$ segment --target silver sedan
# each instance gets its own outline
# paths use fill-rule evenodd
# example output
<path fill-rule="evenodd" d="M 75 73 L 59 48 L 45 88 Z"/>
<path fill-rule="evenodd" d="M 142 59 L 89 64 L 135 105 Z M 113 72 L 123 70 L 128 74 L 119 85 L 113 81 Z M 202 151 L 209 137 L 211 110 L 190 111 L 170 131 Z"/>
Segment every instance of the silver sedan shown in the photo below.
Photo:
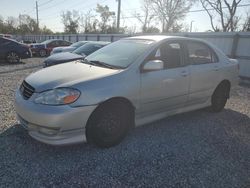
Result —
<path fill-rule="evenodd" d="M 21 124 L 26 128 L 32 137 L 47 144 L 58 145 L 76 143 L 86 141 L 91 142 L 101 147 L 110 147 L 121 142 L 131 128 L 160 119 L 170 115 L 189 111 L 210 106 L 211 111 L 218 112 L 224 108 L 232 87 L 238 83 L 238 65 L 237 61 L 229 59 L 217 48 L 203 41 L 181 37 L 157 36 L 143 36 L 122 39 L 107 46 L 87 56 L 85 60 L 76 61 L 50 67 L 31 74 L 25 79 L 16 93 L 15 102 L 16 111 Z"/>

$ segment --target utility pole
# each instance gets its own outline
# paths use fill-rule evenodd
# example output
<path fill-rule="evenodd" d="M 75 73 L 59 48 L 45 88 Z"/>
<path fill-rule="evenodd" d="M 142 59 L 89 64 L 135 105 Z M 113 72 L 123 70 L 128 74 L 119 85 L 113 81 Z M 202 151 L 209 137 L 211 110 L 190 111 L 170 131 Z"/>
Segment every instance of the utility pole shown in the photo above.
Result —
<path fill-rule="evenodd" d="M 36 0 L 36 10 L 37 24 L 37 29 L 39 29 L 39 24 L 38 11 L 38 4 Z"/>
<path fill-rule="evenodd" d="M 120 23 L 120 14 L 121 4 L 121 0 L 117 0 L 118 2 L 118 6 L 117 19 L 117 27 L 119 33 Z"/>
<path fill-rule="evenodd" d="M 192 32 L 192 28 L 193 24 L 194 21 L 192 20 L 190 24 L 190 32 Z"/>

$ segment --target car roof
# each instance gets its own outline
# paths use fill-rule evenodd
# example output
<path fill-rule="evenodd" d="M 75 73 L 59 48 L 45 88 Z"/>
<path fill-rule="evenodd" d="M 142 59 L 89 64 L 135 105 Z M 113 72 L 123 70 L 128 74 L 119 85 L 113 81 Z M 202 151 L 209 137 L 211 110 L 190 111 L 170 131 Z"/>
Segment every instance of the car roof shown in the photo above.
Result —
<path fill-rule="evenodd" d="M 62 39 L 49 39 L 42 42 L 48 41 L 46 42 L 59 41 L 63 41 L 70 42 Z"/>
<path fill-rule="evenodd" d="M 11 41 L 17 43 L 19 42 L 14 39 L 5 37 L 0 37 L 6 40 Z"/>
<path fill-rule="evenodd" d="M 171 36 L 161 35 L 144 35 L 140 36 L 136 36 L 125 38 L 125 39 L 140 40 L 148 40 L 157 41 L 155 42 L 170 38 L 184 38 L 182 37 Z"/>
<path fill-rule="evenodd" d="M 96 44 L 105 45 L 110 44 L 110 42 L 104 41 L 87 41 L 87 44 Z"/>
<path fill-rule="evenodd" d="M 189 41 L 194 41 L 206 43 L 206 44 L 211 45 L 210 43 L 202 39 L 193 38 L 191 37 L 175 36 L 159 35 L 145 35 L 141 36 L 135 36 L 121 39 L 124 40 L 149 40 L 157 42 L 167 39 L 169 39 L 184 40 Z"/>

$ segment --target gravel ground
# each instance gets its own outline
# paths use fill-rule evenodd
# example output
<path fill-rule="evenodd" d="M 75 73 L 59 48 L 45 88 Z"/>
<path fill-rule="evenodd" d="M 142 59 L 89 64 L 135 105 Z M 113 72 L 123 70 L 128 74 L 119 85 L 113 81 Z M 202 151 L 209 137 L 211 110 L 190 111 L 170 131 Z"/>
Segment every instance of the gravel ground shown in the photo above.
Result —
<path fill-rule="evenodd" d="M 34 58 L 29 60 L 25 60 L 25 64 L 11 65 L 0 64 L 0 135 L 0 187 L 213 187 L 240 187 L 245 188 L 250 187 L 250 86 L 239 86 L 234 90 L 225 110 L 220 113 L 211 113 L 206 110 L 200 110 L 178 115 L 137 128 L 118 146 L 108 149 L 101 149 L 85 144 L 80 144 L 71 146 L 57 147 L 49 146 L 38 142 L 31 138 L 23 128 L 16 121 L 13 104 L 14 92 L 24 78 L 32 72 L 38 70 L 41 66 L 42 59 Z"/>

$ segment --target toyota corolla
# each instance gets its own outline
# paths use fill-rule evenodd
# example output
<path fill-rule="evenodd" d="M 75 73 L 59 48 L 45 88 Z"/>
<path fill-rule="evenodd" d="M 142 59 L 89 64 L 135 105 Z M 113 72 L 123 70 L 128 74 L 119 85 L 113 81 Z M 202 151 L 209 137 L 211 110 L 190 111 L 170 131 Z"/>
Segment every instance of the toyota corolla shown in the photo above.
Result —
<path fill-rule="evenodd" d="M 201 40 L 180 37 L 158 36 L 139 36 L 119 40 L 87 56 L 85 60 L 75 61 L 43 69 L 28 76 L 22 83 L 16 93 L 15 104 L 17 115 L 21 123 L 33 138 L 48 144 L 57 145 L 76 143 L 86 141 L 93 143 L 101 147 L 110 147 L 121 142 L 131 128 L 175 114 L 189 111 L 206 107 L 210 107 L 211 111 L 218 112 L 223 109 L 229 97 L 231 88 L 238 83 L 238 61 L 227 58 L 219 49 Z"/>

